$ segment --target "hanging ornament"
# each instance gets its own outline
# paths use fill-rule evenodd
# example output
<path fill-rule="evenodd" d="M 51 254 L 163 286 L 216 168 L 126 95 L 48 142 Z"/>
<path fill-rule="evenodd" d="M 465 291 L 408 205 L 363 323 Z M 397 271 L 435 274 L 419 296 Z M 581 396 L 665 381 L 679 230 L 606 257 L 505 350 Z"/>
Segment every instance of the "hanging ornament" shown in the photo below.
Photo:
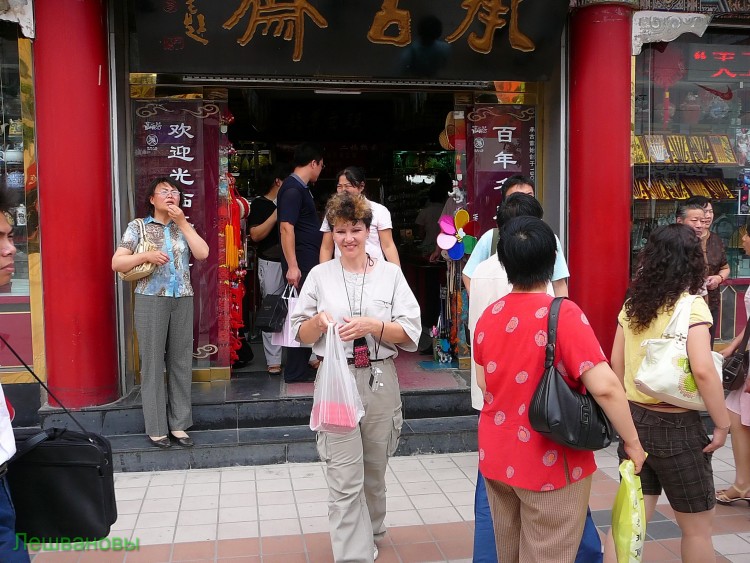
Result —
<path fill-rule="evenodd" d="M 685 77 L 686 67 L 683 54 L 680 46 L 675 44 L 661 43 L 653 46 L 653 83 L 664 89 L 663 112 L 663 123 L 665 126 L 669 123 L 670 115 L 670 97 L 669 88 Z"/>
<path fill-rule="evenodd" d="M 235 119 L 232 113 L 227 109 L 220 115 L 220 130 L 223 134 L 227 133 L 228 127 L 231 123 L 233 123 Z"/>

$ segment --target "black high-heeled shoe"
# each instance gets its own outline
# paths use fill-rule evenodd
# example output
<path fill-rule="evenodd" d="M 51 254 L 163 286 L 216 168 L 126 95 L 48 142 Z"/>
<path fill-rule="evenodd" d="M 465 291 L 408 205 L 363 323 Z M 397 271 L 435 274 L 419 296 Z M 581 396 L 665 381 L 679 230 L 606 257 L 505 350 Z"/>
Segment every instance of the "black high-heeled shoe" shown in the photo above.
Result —
<path fill-rule="evenodd" d="M 193 439 L 187 435 L 183 437 L 178 437 L 173 434 L 170 434 L 171 438 L 175 440 L 180 446 L 185 447 L 193 447 L 194 443 Z"/>
<path fill-rule="evenodd" d="M 149 436 L 148 438 L 150 443 L 155 446 L 159 448 L 165 449 L 171 447 L 171 443 L 168 437 L 163 437 L 158 439 L 154 439 Z"/>

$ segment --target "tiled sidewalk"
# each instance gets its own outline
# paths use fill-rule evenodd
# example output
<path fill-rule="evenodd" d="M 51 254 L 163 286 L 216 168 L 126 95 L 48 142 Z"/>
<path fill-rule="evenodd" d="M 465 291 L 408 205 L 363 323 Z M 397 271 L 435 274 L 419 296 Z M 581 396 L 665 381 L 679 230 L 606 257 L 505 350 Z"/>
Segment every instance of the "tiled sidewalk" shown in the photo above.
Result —
<path fill-rule="evenodd" d="M 110 536 L 140 540 L 140 550 L 129 552 L 50 552 L 35 554 L 34 563 L 115 562 L 120 563 L 198 561 L 203 562 L 324 563 L 332 560 L 327 520 L 326 487 L 321 463 L 312 463 L 116 475 L 119 518 Z M 379 563 L 442 562 L 471 562 L 473 530 L 473 499 L 477 459 L 476 453 L 398 457 L 391 460 L 388 475 L 388 533 L 380 545 Z M 714 541 L 718 561 L 750 562 L 750 507 L 717 507 Z M 679 532 L 666 499 L 659 500 L 657 519 L 649 525 L 644 561 L 679 561 Z M 617 486 L 617 460 L 614 446 L 596 454 L 599 470 L 595 477 L 590 503 L 596 523 L 604 530 L 608 526 L 609 512 Z M 716 487 L 723 488 L 733 479 L 734 471 L 731 448 L 725 447 L 714 456 Z"/>

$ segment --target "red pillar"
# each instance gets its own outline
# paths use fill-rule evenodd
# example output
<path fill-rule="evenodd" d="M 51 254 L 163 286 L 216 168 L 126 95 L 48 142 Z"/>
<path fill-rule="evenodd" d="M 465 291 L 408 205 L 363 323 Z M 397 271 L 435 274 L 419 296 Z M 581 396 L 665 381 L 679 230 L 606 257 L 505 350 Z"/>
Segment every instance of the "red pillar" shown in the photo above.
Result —
<path fill-rule="evenodd" d="M 596 333 L 606 354 L 610 352 L 616 326 L 616 318 L 622 304 L 629 278 L 631 195 L 630 143 L 631 135 L 631 9 L 621 5 L 598 4 L 576 10 L 571 18 L 569 93 L 570 98 L 569 165 L 569 236 L 570 296 L 583 309 Z"/>
<path fill-rule="evenodd" d="M 38 162 L 46 356 L 49 388 L 66 406 L 76 408 L 110 402 L 117 397 L 117 352 L 114 280 L 110 265 L 113 248 L 112 178 L 110 159 L 110 135 L 106 9 L 104 0 L 37 0 L 35 4 L 36 38 L 34 45 Z"/>

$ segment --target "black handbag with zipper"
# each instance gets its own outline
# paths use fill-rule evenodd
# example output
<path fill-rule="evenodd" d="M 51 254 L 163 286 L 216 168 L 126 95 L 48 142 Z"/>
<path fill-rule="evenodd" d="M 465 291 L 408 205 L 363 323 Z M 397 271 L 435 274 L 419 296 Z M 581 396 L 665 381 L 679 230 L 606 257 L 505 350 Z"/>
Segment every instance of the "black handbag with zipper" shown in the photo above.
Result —
<path fill-rule="evenodd" d="M 589 394 L 582 394 L 570 388 L 554 365 L 556 334 L 560 307 L 563 297 L 553 299 L 548 316 L 548 338 L 543 376 L 532 398 L 529 410 L 529 420 L 533 429 L 551 440 L 575 449 L 586 450 L 597 450 L 605 448 L 611 443 L 614 431 L 609 420 L 601 408 Z"/>
<path fill-rule="evenodd" d="M 288 309 L 287 291 L 291 288 L 288 284 L 284 291 L 280 294 L 275 294 L 267 295 L 263 298 L 255 319 L 255 329 L 265 332 L 280 332 L 283 328 L 287 317 Z"/>
<path fill-rule="evenodd" d="M 111 446 L 106 438 L 86 430 L 10 346 L 0 334 L 0 339 L 49 394 L 71 418 L 81 432 L 65 428 L 31 429 L 14 429 L 17 452 L 8 462 L 7 478 L 16 514 L 16 534 L 25 534 L 27 542 L 44 543 L 94 541 L 107 537 L 117 517 Z"/>

